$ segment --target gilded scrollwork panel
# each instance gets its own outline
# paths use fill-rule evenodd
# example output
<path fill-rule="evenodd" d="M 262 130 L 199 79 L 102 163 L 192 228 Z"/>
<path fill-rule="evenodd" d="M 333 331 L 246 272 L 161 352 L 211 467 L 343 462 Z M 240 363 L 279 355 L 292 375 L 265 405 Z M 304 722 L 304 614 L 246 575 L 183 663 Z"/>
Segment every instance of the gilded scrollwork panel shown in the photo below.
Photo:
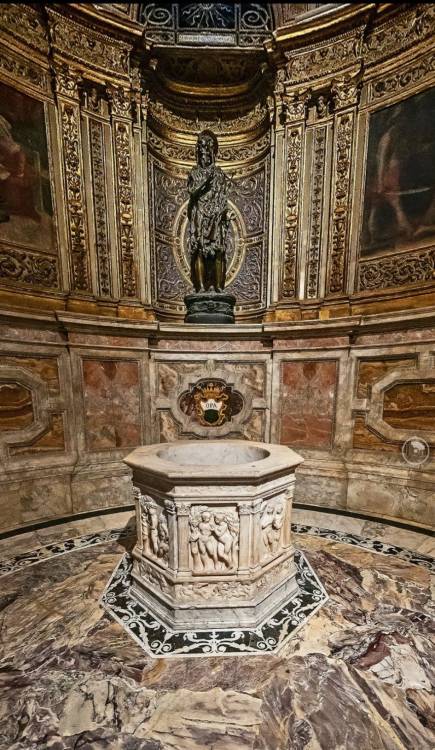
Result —
<path fill-rule="evenodd" d="M 77 291 L 89 291 L 91 283 L 89 269 L 87 228 L 82 165 L 81 158 L 80 113 L 79 105 L 71 101 L 61 99 L 60 104 L 66 190 L 72 271 L 72 290 Z"/>
<path fill-rule="evenodd" d="M 0 47 L 0 73 L 11 78 L 14 83 L 17 79 L 21 82 L 29 85 L 34 88 L 47 92 L 49 91 L 49 84 L 47 72 L 40 66 L 4 48 Z"/>
<path fill-rule="evenodd" d="M 345 275 L 347 258 L 350 208 L 350 191 L 353 130 L 355 114 L 350 110 L 337 115 L 335 122 L 335 130 L 333 160 L 331 215 L 331 247 L 329 263 L 328 291 L 333 294 L 345 291 Z"/>
<path fill-rule="evenodd" d="M 132 142 L 131 123 L 124 121 L 116 120 L 113 125 L 114 133 L 115 166 L 117 201 L 117 210 L 120 251 L 120 268 L 122 291 L 122 295 L 126 297 L 137 297 L 136 258 L 136 243 L 134 219 L 132 169 Z"/>
<path fill-rule="evenodd" d="M 309 239 L 307 265 L 307 297 L 314 298 L 319 295 L 319 284 L 321 253 L 322 226 L 324 199 L 324 184 L 327 129 L 324 125 L 316 128 L 313 135 L 313 153 L 310 200 L 309 229 L 308 235 Z"/>
<path fill-rule="evenodd" d="M 360 262 L 359 268 L 358 289 L 364 291 L 382 289 L 421 282 L 427 282 L 435 280 L 435 247 L 413 251 L 409 253 L 374 259 L 368 261 Z"/>
<path fill-rule="evenodd" d="M 417 44 L 433 35 L 435 26 L 435 6 L 431 3 L 418 4 L 406 12 L 396 15 L 375 26 L 366 34 L 362 44 L 362 55 L 366 64 L 377 63 L 386 58 L 397 55 L 397 53 L 405 50 Z"/>
<path fill-rule="evenodd" d="M 369 101 L 375 101 L 392 96 L 408 89 L 412 90 L 416 86 L 426 81 L 430 84 L 434 80 L 435 68 L 435 52 L 432 51 L 406 66 L 402 66 L 389 75 L 383 75 L 370 82 L 369 87 L 369 93 L 368 97 Z"/>
<path fill-rule="evenodd" d="M 287 164 L 286 197 L 284 223 L 284 259 L 281 286 L 281 297 L 286 300 L 296 297 L 298 247 L 299 241 L 300 203 L 304 125 L 295 125 L 287 126 L 286 140 L 287 144 Z"/>
<path fill-rule="evenodd" d="M 110 296 L 111 292 L 111 265 L 108 230 L 106 195 L 106 182 L 107 178 L 105 157 L 103 123 L 91 119 L 89 123 L 89 131 L 91 155 L 91 161 L 93 184 L 93 193 L 96 251 L 98 268 L 99 290 L 101 295 Z"/>

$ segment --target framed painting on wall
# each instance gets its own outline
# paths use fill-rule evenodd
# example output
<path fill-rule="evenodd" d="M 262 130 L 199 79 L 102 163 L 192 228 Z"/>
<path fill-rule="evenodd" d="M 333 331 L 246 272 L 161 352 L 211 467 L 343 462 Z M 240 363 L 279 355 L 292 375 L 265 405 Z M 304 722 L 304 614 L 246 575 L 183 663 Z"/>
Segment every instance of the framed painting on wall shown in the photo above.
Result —
<path fill-rule="evenodd" d="M 410 98 L 374 112 L 370 117 L 360 247 L 360 258 L 364 259 L 427 246 L 435 240 L 435 88 L 431 88 Z"/>
<path fill-rule="evenodd" d="M 53 218 L 53 209 L 49 170 L 49 163 L 44 104 L 40 101 L 5 84 L 0 82 L 0 244 L 49 253 L 56 253 L 56 236 Z"/>

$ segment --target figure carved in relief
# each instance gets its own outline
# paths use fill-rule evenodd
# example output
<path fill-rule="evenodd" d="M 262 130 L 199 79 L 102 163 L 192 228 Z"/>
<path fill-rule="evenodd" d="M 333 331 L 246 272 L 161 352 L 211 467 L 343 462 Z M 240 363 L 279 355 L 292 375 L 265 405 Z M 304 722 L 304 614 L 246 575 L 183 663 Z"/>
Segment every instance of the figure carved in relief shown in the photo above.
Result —
<path fill-rule="evenodd" d="M 261 513 L 261 518 L 262 540 L 265 554 L 273 554 L 279 549 L 281 542 L 281 532 L 283 524 L 284 510 L 284 505 L 280 502 L 266 502 Z"/>
<path fill-rule="evenodd" d="M 142 541 L 144 553 L 158 558 L 167 563 L 168 559 L 169 545 L 169 536 L 167 522 L 164 514 L 164 510 L 160 509 L 153 499 L 148 499 L 143 497 L 141 503 L 141 519 Z"/>
<path fill-rule="evenodd" d="M 225 286 L 226 272 L 226 245 L 229 226 L 232 215 L 228 206 L 228 197 L 231 181 L 215 163 L 218 147 L 217 138 L 211 130 L 204 130 L 199 134 L 196 149 L 197 164 L 191 171 L 188 178 L 189 201 L 187 211 L 189 223 L 189 245 L 191 265 L 191 279 L 196 292 L 222 292 Z"/>
<path fill-rule="evenodd" d="M 234 569 L 237 565 L 238 535 L 238 520 L 230 514 L 214 514 L 202 507 L 197 509 L 192 515 L 190 522 L 190 531 L 189 542 L 192 559 L 193 571 L 197 573 L 202 572 L 206 573 L 210 572 L 227 571 Z"/>

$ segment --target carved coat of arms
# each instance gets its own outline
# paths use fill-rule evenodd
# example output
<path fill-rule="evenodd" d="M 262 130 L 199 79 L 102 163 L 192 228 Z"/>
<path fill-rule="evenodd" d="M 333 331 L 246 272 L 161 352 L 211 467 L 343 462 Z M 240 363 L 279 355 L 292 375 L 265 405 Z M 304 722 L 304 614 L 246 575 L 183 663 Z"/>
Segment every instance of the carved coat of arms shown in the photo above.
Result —
<path fill-rule="evenodd" d="M 226 421 L 229 395 L 226 392 L 226 385 L 215 382 L 209 382 L 203 385 L 198 385 L 194 396 L 195 410 L 198 421 L 205 426 L 213 425 L 218 427 Z"/>

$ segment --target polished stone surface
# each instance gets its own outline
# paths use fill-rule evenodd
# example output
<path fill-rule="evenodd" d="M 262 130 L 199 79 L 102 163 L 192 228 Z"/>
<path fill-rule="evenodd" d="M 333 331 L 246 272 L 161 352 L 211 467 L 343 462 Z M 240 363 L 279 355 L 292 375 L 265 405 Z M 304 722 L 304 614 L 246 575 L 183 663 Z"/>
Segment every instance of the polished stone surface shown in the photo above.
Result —
<path fill-rule="evenodd" d="M 40 561 L 33 559 L 1 578 L 0 747 L 10 750 L 70 750 L 288 750 L 432 750 L 435 744 L 433 603 L 430 596 L 430 574 L 427 557 L 415 558 L 417 565 L 399 556 L 399 548 L 430 556 L 433 539 L 423 534 L 358 519 L 298 510 L 293 515 L 301 533 L 294 533 L 295 546 L 302 550 L 328 590 L 329 600 L 277 655 L 158 659 L 149 657 L 98 604 L 112 569 L 134 542 L 134 535 L 118 535 L 112 530 L 126 525 L 132 516 L 128 513 L 71 522 L 66 528 L 54 527 L 0 542 L 0 559 L 52 545 L 51 555 Z M 76 539 L 67 555 L 61 540 Z M 358 544 L 379 541 L 378 552 Z"/>

